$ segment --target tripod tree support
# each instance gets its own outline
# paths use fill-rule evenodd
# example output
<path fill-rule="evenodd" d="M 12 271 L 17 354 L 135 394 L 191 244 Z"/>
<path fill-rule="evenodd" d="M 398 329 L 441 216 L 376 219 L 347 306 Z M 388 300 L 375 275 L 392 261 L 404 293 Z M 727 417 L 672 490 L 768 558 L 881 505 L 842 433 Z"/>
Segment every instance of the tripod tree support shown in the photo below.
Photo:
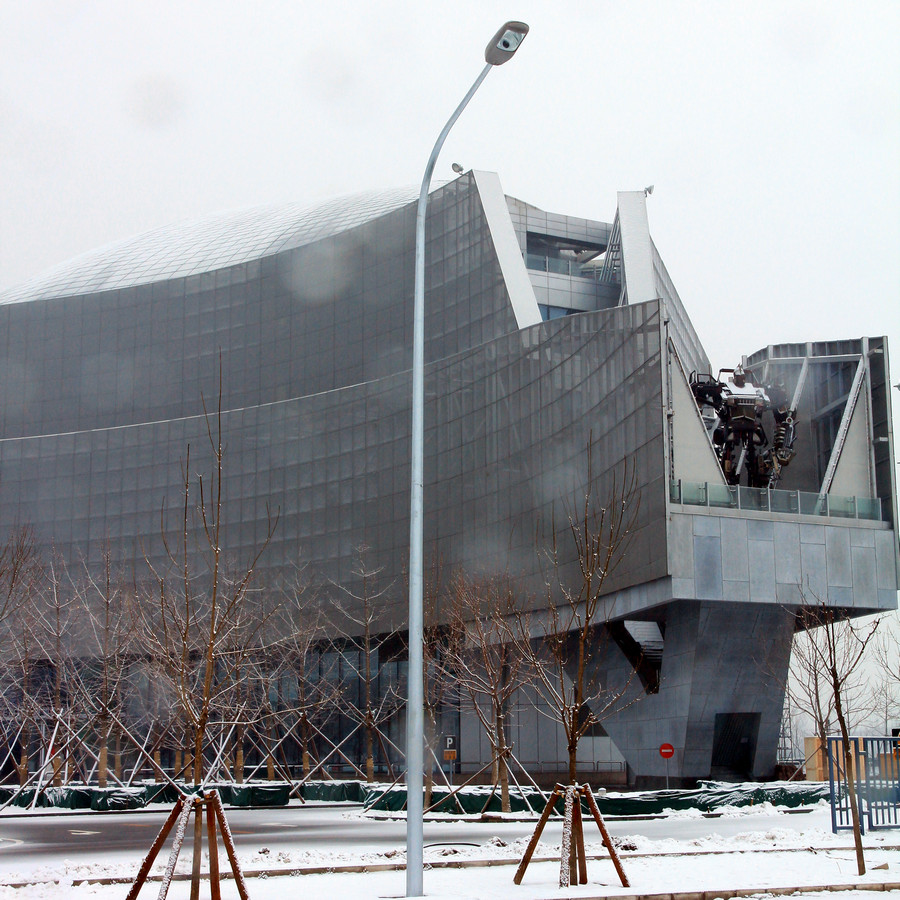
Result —
<path fill-rule="evenodd" d="M 250 900 L 243 875 L 237 860 L 232 834 L 226 820 L 221 800 L 217 791 L 211 791 L 203 796 L 179 797 L 176 803 L 150 848 L 128 893 L 126 900 L 136 900 L 154 862 L 173 827 L 175 831 L 172 847 L 159 895 L 159 900 L 165 900 L 183 843 L 190 814 L 194 813 L 196 823 L 201 823 L 198 830 L 202 832 L 202 817 L 205 806 L 210 864 L 210 895 L 213 900 L 221 900 L 217 828 L 224 844 L 237 888 L 241 900 Z M 200 878 L 199 863 L 200 851 L 195 838 L 190 897 L 194 900 L 199 897 Z"/>
<path fill-rule="evenodd" d="M 587 883 L 587 863 L 584 842 L 584 833 L 580 799 L 584 799 L 599 829 L 603 843 L 609 854 L 623 887 L 630 887 L 617 852 L 606 827 L 589 785 L 566 785 L 556 784 L 544 809 L 514 877 L 514 884 L 520 885 L 547 822 L 558 800 L 564 797 L 564 818 L 560 857 L 560 868 L 559 887 L 569 887 L 574 880 L 583 885 Z"/>

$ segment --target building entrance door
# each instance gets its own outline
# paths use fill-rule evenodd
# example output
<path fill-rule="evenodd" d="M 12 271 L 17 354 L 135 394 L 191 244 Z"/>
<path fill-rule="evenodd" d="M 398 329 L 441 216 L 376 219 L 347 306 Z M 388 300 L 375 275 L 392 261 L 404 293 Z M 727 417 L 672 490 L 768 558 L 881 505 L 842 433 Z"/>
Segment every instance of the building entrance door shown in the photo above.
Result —
<path fill-rule="evenodd" d="M 751 713 L 725 713 L 716 715 L 710 776 L 727 780 L 751 776 L 755 757 L 761 714 L 757 712 Z"/>

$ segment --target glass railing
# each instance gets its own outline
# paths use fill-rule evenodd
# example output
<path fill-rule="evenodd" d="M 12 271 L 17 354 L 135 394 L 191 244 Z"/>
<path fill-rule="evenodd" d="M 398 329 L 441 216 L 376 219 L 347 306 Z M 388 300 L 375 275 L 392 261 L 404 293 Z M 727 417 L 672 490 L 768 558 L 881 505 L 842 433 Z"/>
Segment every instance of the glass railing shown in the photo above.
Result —
<path fill-rule="evenodd" d="M 876 498 L 848 497 L 808 492 L 726 485 L 714 483 L 696 483 L 678 479 L 670 482 L 670 502 L 686 505 L 817 516 L 825 516 L 878 521 L 882 519 L 881 499 Z"/>
<path fill-rule="evenodd" d="M 595 267 L 585 267 L 573 260 L 554 257 L 549 257 L 531 253 L 525 253 L 525 259 L 526 267 L 532 270 L 541 271 L 571 276 L 595 278 Z"/>

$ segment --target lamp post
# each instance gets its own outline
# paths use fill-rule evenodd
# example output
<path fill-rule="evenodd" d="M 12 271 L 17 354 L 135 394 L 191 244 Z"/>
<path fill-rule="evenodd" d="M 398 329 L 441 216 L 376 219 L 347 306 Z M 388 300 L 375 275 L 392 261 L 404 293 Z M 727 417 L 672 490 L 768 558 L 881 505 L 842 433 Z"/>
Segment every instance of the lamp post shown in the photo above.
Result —
<path fill-rule="evenodd" d="M 442 130 L 427 162 L 418 200 L 416 220 L 414 308 L 414 332 L 412 386 L 409 614 L 409 644 L 406 759 L 407 771 L 407 897 L 422 897 L 423 850 L 424 695 L 423 650 L 423 511 L 424 437 L 424 280 L 425 224 L 428 192 L 436 161 L 448 133 L 493 66 L 501 65 L 512 57 L 528 32 L 528 25 L 512 21 L 504 24 L 487 45 L 485 52 L 485 66 Z"/>

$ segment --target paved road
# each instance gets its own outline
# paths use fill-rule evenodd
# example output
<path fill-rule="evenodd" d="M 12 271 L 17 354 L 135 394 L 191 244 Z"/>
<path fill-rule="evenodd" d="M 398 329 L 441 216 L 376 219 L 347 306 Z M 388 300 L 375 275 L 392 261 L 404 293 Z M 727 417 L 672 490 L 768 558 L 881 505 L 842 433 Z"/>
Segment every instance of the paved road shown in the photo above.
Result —
<path fill-rule="evenodd" d="M 139 812 L 135 813 L 85 814 L 0 818 L 0 869 L 12 865 L 12 857 L 38 863 L 41 857 L 58 860 L 62 856 L 75 862 L 97 861 L 104 854 L 140 854 L 148 849 L 164 820 L 166 812 Z M 306 806 L 264 810 L 231 809 L 226 812 L 239 852 L 252 852 L 266 846 L 271 849 L 348 850 L 362 846 L 386 850 L 405 845 L 405 821 L 374 821 L 359 816 L 359 807 Z M 725 835 L 776 828 L 802 831 L 814 827 L 829 829 L 828 810 L 817 809 L 809 815 L 754 815 L 749 817 L 702 819 L 678 818 L 635 821 L 610 820 L 608 829 L 615 835 L 640 834 L 656 840 L 667 838 L 685 840 L 708 835 Z M 528 823 L 489 823 L 455 822 L 425 824 L 425 843 L 481 843 L 496 835 L 509 842 L 530 835 L 534 826 Z M 544 838 L 548 843 L 560 841 L 560 825 L 549 823 Z"/>

